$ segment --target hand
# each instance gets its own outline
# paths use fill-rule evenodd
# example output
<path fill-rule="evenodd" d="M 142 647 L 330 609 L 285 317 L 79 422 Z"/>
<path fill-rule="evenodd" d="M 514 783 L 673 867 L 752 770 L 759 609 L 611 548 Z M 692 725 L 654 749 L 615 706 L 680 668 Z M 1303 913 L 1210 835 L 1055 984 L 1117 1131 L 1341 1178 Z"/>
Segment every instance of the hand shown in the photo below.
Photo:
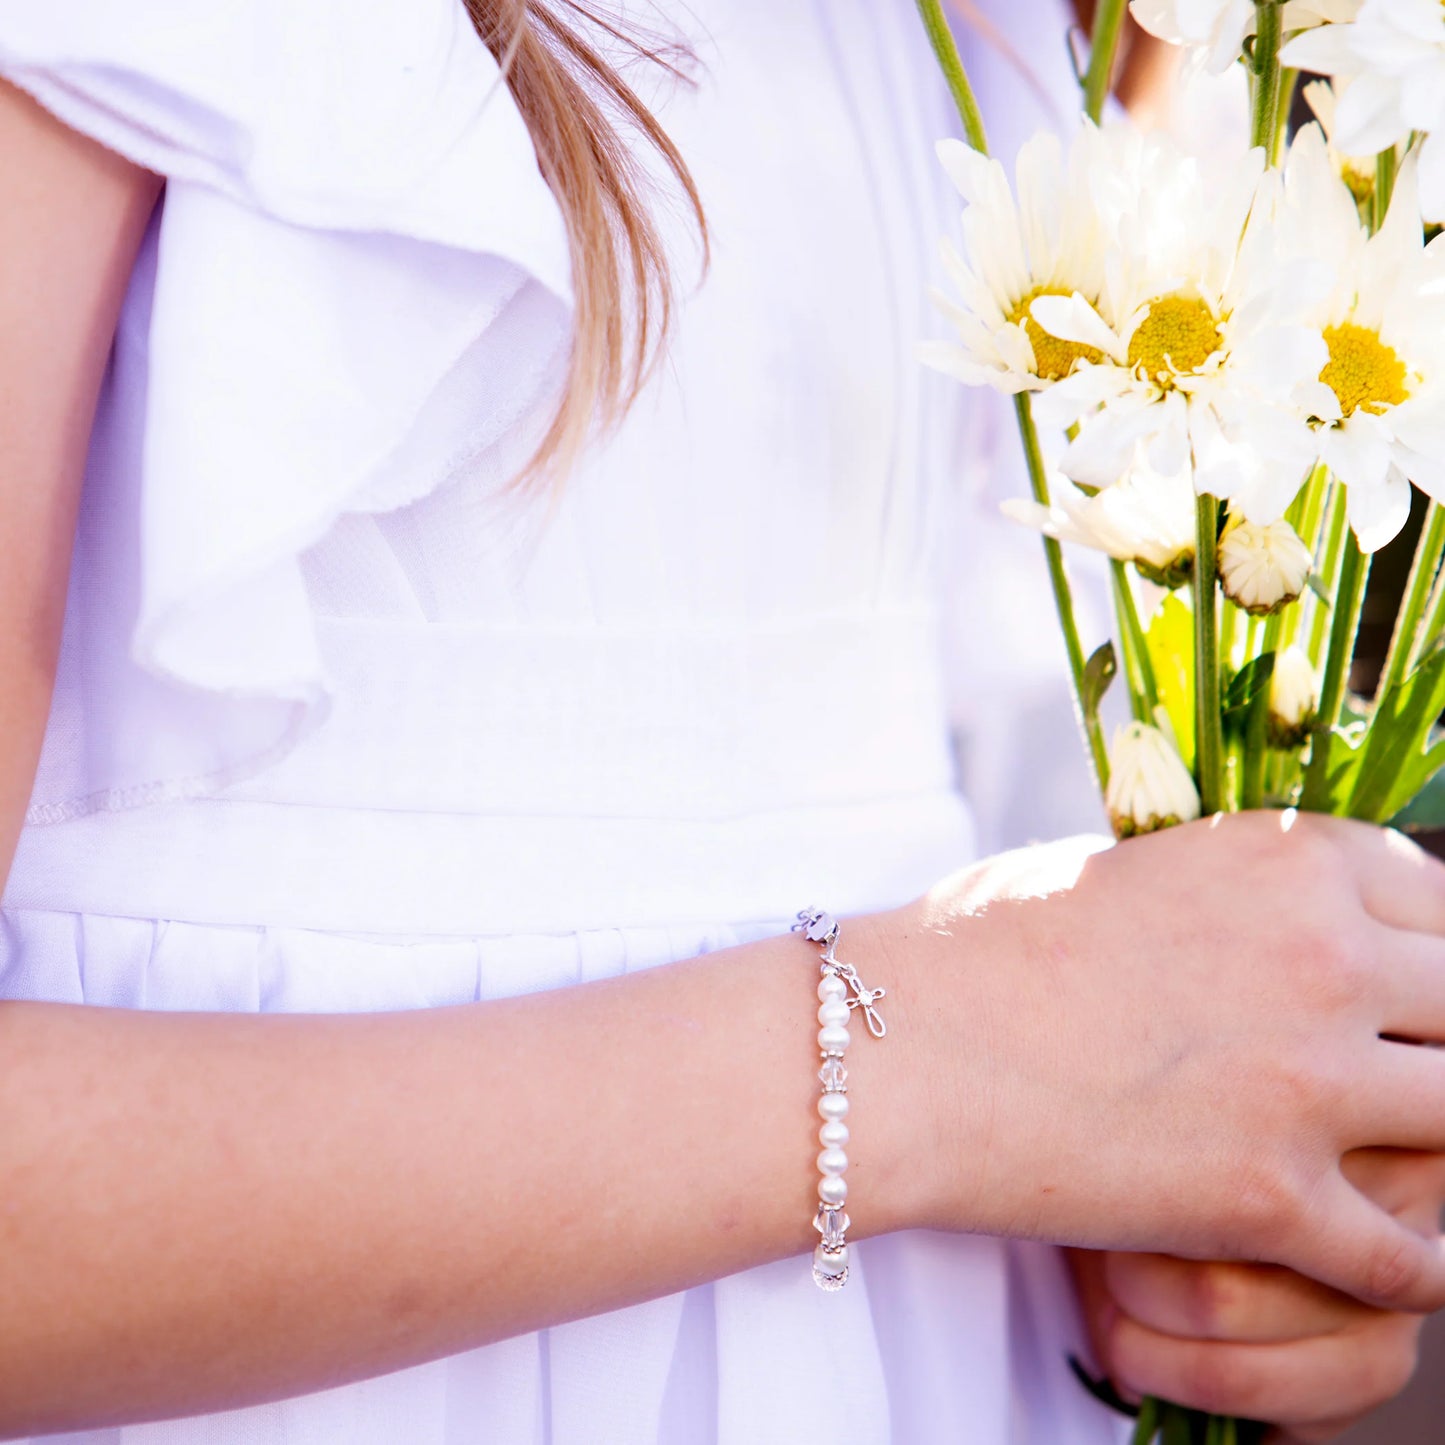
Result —
<path fill-rule="evenodd" d="M 913 1021 L 931 1032 L 925 1056 L 937 1073 L 931 1082 L 949 1152 L 940 1224 L 1097 1247 L 1282 1264 L 1374 1305 L 1426 1310 L 1445 1303 L 1445 1253 L 1364 1197 L 1340 1169 L 1344 1155 L 1369 1146 L 1445 1151 L 1445 1053 L 1408 1042 L 1445 1040 L 1445 869 L 1399 835 L 1357 823 L 1306 815 L 1257 813 L 1216 818 L 1111 847 L 1086 839 L 1011 853 L 964 871 L 907 911 L 893 926 L 931 1012 Z"/>
<path fill-rule="evenodd" d="M 1136 1398 L 1150 1394 L 1214 1413 L 1268 1421 L 1282 1428 L 1280 1439 L 1313 1445 L 1332 1440 L 1400 1391 L 1415 1371 L 1421 1316 L 1378 1310 L 1278 1267 L 1192 1262 L 1164 1256 L 1070 1251 L 1097 1364 L 1124 1393 Z M 1445 1156 L 1362 1150 L 1346 1159 L 1346 1172 L 1359 1189 L 1423 1236 L 1436 1233 L 1445 1196 Z"/>

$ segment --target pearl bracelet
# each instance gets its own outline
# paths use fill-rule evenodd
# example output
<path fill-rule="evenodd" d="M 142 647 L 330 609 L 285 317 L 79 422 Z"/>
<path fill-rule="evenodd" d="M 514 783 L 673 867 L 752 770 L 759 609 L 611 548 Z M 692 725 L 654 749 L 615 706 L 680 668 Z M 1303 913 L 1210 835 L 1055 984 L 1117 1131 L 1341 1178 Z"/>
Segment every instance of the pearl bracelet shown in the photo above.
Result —
<path fill-rule="evenodd" d="M 820 947 L 821 977 L 817 990 L 819 1000 L 817 1040 L 822 1060 L 818 1075 L 822 1090 L 817 1109 L 823 1121 L 819 1134 L 819 1205 L 814 1223 L 822 1239 L 814 1251 L 813 1276 L 819 1287 L 829 1292 L 841 1289 L 849 1278 L 849 1251 L 845 1237 L 851 1221 L 844 1209 L 848 1192 L 846 1181 L 849 1103 L 844 1055 L 852 1039 L 848 1027 L 853 1009 L 861 1009 L 871 1035 L 882 1039 L 887 1027 L 874 1005 L 887 991 L 866 989 L 853 966 L 834 956 L 840 927 L 831 914 L 812 908 L 800 911 L 792 929 Z"/>

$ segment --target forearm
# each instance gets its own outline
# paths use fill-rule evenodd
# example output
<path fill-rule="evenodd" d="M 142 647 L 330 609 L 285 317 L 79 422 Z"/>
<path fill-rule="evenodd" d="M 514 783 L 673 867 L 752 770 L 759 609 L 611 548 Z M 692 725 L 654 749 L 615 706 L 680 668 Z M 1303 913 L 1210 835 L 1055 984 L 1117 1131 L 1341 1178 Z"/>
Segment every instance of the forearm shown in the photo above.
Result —
<path fill-rule="evenodd" d="M 303 1392 L 655 1296 L 812 1247 L 816 1181 L 816 955 L 797 939 L 786 937 L 625 979 L 505 1002 L 409 1014 L 326 1018 L 140 1014 L 25 1004 L 0 1007 L 0 1174 L 6 1181 L 0 1261 L 0 1429 L 5 1435 L 207 1410 Z M 927 1214 L 928 1121 L 910 989 L 894 986 L 888 1040 L 861 1039 L 849 1054 L 855 1108 L 849 1152 L 853 1236 L 914 1224 Z M 862 958 L 870 930 L 850 924 Z"/>

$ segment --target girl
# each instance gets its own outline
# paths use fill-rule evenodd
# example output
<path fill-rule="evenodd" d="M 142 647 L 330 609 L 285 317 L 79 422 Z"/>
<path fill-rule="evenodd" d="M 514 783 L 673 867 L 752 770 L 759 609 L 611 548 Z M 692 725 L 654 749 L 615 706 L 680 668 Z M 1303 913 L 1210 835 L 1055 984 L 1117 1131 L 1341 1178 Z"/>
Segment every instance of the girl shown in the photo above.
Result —
<path fill-rule="evenodd" d="M 1093 1249 L 1076 1266 L 1100 1358 L 1123 1386 L 1274 1419 L 1319 1439 L 1402 1383 L 1419 1313 L 1445 1301 L 1437 1219 L 1445 1105 L 1445 1034 L 1445 872 L 1397 837 L 1325 820 L 1241 816 L 1106 850 L 1087 838 L 969 863 L 974 822 L 952 779 L 945 693 L 973 694 L 977 654 L 945 676 L 937 633 L 946 579 L 984 575 L 984 543 L 947 544 L 953 479 L 981 471 L 989 422 L 915 367 L 932 240 L 948 223 L 929 148 L 949 121 L 909 5 L 727 0 L 664 8 L 699 64 L 692 89 L 576 5 L 436 0 L 3 3 L 0 7 L 0 656 L 5 927 L 0 1020 L 0 1431 L 96 1445 L 376 1445 L 1109 1441 L 1117 1425 L 1074 1384 L 1064 1358 L 1084 1345 L 1060 1243 Z M 838 1294 L 814 1289 L 817 952 L 787 926 L 813 900 L 843 916 L 840 950 L 876 989 L 888 1032 L 847 1054 L 852 1281 Z M 1028 131 L 1038 104 L 995 45 L 972 58 Z M 1017 48 L 1062 17 L 1000 3 L 992 16 Z M 673 270 L 685 283 L 669 347 L 660 345 Z"/>

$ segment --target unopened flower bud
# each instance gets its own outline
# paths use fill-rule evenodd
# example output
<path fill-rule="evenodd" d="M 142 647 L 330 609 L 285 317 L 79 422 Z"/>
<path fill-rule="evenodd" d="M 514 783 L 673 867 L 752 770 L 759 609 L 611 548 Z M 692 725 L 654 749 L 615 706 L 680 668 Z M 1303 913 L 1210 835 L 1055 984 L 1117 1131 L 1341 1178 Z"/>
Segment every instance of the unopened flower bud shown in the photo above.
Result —
<path fill-rule="evenodd" d="M 1109 783 L 1106 792 L 1106 804 L 1116 836 L 1125 838 L 1194 820 L 1202 813 L 1199 793 L 1172 740 L 1161 729 L 1135 721 L 1118 728 L 1111 751 Z"/>
<path fill-rule="evenodd" d="M 1302 746 L 1308 736 L 1317 712 L 1319 698 L 1318 679 L 1307 654 L 1299 646 L 1290 646 L 1277 655 L 1271 679 L 1268 702 L 1268 732 L 1271 745 L 1280 749 L 1291 750 Z"/>
<path fill-rule="evenodd" d="M 1262 525 L 1243 520 L 1231 522 L 1220 541 L 1218 552 L 1218 571 L 1225 594 L 1251 615 L 1269 615 L 1298 598 L 1306 585 L 1313 562 L 1312 554 L 1288 523 L 1280 520 Z"/>

